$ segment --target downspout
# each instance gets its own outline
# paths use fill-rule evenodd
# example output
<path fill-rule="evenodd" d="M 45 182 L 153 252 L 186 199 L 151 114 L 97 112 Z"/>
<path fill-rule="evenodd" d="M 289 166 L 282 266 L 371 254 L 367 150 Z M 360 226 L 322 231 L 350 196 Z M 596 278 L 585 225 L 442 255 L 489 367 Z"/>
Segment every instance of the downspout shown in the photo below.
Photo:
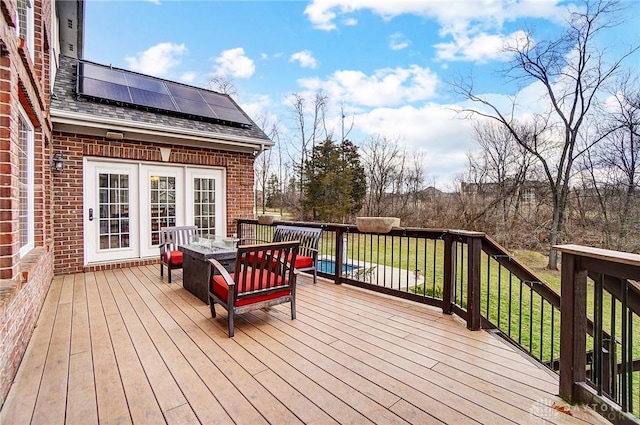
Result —
<path fill-rule="evenodd" d="M 264 144 L 260 142 L 260 148 L 259 150 L 254 152 L 254 178 L 255 176 L 255 159 L 262 153 L 266 150 Z M 257 191 L 255 187 L 255 180 L 254 182 L 254 191 L 253 208 L 253 212 L 254 218 L 257 214 L 257 210 L 256 206 L 257 198 Z M 263 195 L 264 197 L 264 192 Z"/>

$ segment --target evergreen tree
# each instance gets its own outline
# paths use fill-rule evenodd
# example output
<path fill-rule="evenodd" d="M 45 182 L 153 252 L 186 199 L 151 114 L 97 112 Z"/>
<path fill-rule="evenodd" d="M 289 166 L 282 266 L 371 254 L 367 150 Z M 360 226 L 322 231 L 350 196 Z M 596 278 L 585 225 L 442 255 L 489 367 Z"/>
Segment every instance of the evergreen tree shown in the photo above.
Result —
<path fill-rule="evenodd" d="M 364 170 L 360 162 L 357 147 L 347 140 L 338 145 L 330 138 L 312 148 L 311 162 L 306 171 L 305 194 L 303 201 L 303 208 L 311 213 L 313 220 L 329 222 L 344 222 L 352 215 L 358 212 L 362 206 L 366 190 L 366 184 L 364 176 Z"/>
<path fill-rule="evenodd" d="M 276 208 L 280 207 L 281 203 L 282 195 L 280 191 L 280 183 L 275 173 L 272 173 L 269 177 L 266 186 L 266 191 L 265 195 L 266 199 L 266 207 L 271 208 Z"/>
<path fill-rule="evenodd" d="M 347 214 L 354 216 L 362 209 L 367 190 L 365 172 L 364 167 L 361 162 L 357 146 L 347 139 L 341 143 L 341 152 L 342 160 L 345 165 L 345 174 L 347 174 L 347 179 L 349 183 L 349 201 L 350 207 Z"/>

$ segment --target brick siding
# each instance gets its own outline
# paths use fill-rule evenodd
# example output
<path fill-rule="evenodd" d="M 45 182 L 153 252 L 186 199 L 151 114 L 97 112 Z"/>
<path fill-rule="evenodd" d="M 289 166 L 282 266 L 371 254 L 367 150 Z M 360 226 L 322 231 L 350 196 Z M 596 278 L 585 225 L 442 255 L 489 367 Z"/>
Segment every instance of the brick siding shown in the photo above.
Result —
<path fill-rule="evenodd" d="M 227 234 L 235 233 L 236 219 L 241 218 L 253 217 L 253 189 L 254 177 L 253 166 L 254 160 L 252 155 L 247 153 L 237 153 L 189 147 L 161 145 L 172 149 L 169 162 L 162 162 L 159 146 L 149 143 L 129 141 L 114 141 L 98 137 L 55 132 L 53 136 L 53 151 L 62 153 L 65 159 L 65 170 L 61 173 L 55 173 L 53 178 L 54 196 L 55 274 L 62 274 L 133 266 L 154 263 L 157 259 L 129 260 L 84 267 L 83 198 L 83 157 L 131 160 L 168 165 L 184 165 L 222 167 L 226 169 L 227 203 Z"/>
<path fill-rule="evenodd" d="M 53 276 L 52 230 L 51 221 L 51 172 L 49 167 L 51 132 L 52 127 L 48 112 L 50 85 L 50 53 L 47 49 L 50 44 L 52 1 L 34 0 L 34 52 L 30 52 L 16 33 L 16 0 L 0 0 L 1 19 L 0 32 L 0 408 L 4 401 L 30 338 Z M 20 258 L 19 219 L 19 184 L 18 129 L 20 104 L 34 126 L 34 242 L 35 248 L 24 257 Z"/>

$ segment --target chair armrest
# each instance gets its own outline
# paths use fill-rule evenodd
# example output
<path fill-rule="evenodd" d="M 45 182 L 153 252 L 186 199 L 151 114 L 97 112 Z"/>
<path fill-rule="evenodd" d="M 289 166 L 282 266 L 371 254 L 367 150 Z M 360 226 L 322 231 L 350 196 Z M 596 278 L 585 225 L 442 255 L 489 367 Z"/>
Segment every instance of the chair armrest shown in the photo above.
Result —
<path fill-rule="evenodd" d="M 231 287 L 236 284 L 235 283 L 233 279 L 231 277 L 229 273 L 224 267 L 224 266 L 215 259 L 209 259 L 209 261 L 215 269 L 217 269 L 220 274 L 223 278 L 229 287 Z"/>
<path fill-rule="evenodd" d="M 255 244 L 270 243 L 271 241 L 262 240 L 262 239 L 247 238 L 243 238 L 238 241 L 238 245 L 247 245 L 247 243 L 248 241 L 250 245 Z"/>

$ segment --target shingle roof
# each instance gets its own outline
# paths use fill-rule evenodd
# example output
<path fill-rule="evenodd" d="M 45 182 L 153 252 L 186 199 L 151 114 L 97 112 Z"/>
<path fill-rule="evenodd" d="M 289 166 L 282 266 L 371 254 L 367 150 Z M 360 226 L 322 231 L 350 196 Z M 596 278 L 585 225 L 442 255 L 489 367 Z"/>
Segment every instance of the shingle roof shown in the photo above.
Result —
<path fill-rule="evenodd" d="M 124 121 L 132 123 L 157 124 L 157 131 L 165 127 L 170 128 L 174 131 L 181 128 L 188 130 L 195 130 L 204 132 L 259 140 L 263 140 L 268 143 L 272 143 L 268 137 L 238 105 L 238 108 L 248 119 L 252 123 L 251 128 L 244 128 L 216 123 L 209 121 L 176 116 L 171 114 L 131 107 L 117 105 L 80 96 L 76 92 L 77 67 L 78 59 L 60 55 L 60 66 L 57 72 L 51 102 L 52 116 L 56 110 Z"/>

